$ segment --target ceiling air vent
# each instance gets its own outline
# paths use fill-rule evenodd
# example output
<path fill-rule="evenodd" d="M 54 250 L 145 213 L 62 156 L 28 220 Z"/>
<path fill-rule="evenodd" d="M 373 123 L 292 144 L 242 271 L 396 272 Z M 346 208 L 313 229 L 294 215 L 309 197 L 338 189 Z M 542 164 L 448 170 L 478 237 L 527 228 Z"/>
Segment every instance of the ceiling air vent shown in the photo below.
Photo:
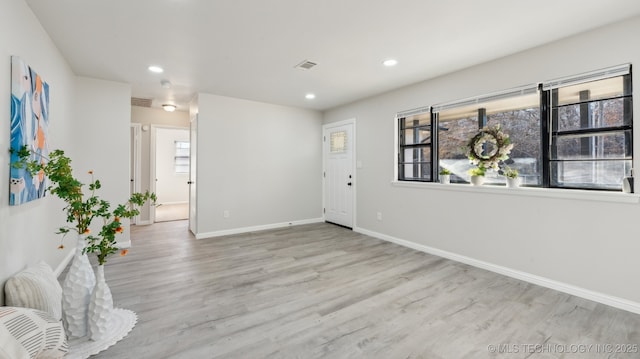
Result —
<path fill-rule="evenodd" d="M 305 60 L 295 66 L 297 68 L 308 70 L 317 65 L 318 64 L 307 60 Z"/>
<path fill-rule="evenodd" d="M 152 99 L 149 99 L 132 97 L 131 100 L 131 104 L 132 106 L 145 107 L 150 108 L 152 104 Z"/>

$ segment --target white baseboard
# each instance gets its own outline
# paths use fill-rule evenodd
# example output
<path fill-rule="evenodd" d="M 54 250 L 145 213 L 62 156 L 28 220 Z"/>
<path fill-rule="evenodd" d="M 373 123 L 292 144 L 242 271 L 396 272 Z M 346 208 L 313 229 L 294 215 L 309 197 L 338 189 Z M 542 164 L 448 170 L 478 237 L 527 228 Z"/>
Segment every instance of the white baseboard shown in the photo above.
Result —
<path fill-rule="evenodd" d="M 150 225 L 154 223 L 149 220 L 142 221 L 142 220 L 132 225 Z"/>
<path fill-rule="evenodd" d="M 60 276 L 72 259 L 75 253 L 75 248 L 72 248 L 62 261 L 56 268 L 54 271 L 55 276 L 58 277 Z"/>
<path fill-rule="evenodd" d="M 230 229 L 226 230 L 217 231 L 201 233 L 196 234 L 195 237 L 196 239 L 200 239 L 216 237 L 229 235 L 246 233 L 265 230 L 283 228 L 287 227 L 308 224 L 325 222 L 323 218 L 315 218 L 313 219 L 301 220 L 263 225 Z"/>
<path fill-rule="evenodd" d="M 634 313 L 640 314 L 640 303 L 586 289 L 565 283 L 502 266 L 497 265 L 465 256 L 431 247 L 361 228 L 357 227 L 354 231 L 360 233 L 406 247 L 476 267 L 541 286 L 590 300 Z"/>

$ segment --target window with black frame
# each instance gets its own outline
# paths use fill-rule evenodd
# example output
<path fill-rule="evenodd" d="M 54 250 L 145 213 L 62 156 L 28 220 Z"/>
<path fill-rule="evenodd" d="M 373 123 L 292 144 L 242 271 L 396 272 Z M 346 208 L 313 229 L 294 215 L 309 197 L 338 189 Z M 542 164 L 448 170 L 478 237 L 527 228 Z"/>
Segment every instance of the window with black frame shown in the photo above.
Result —
<path fill-rule="evenodd" d="M 633 155 L 632 79 L 630 64 L 618 66 L 507 90 L 404 112 L 397 115 L 398 127 L 398 181 L 436 181 L 441 170 L 447 170 L 452 183 L 467 183 L 471 179 L 468 170 L 474 167 L 466 156 L 469 141 L 481 128 L 500 126 L 500 131 L 508 135 L 513 146 L 508 159 L 500 163 L 500 171 L 490 170 L 485 173 L 485 184 L 505 184 L 504 169 L 516 169 L 522 185 L 549 188 L 583 189 L 620 191 L 623 187 L 623 179 L 632 175 Z"/>
<path fill-rule="evenodd" d="M 398 179 L 412 181 L 432 181 L 432 143 L 431 116 L 429 107 L 400 113 L 397 116 L 399 136 L 398 161 Z"/>
<path fill-rule="evenodd" d="M 584 75 L 576 79 L 566 79 L 547 86 L 551 107 L 551 139 L 549 157 L 550 187 L 609 190 L 621 190 L 623 177 L 630 175 L 632 164 L 632 96 L 630 66 L 626 65 L 622 67 L 591 75 Z"/>
<path fill-rule="evenodd" d="M 541 185 L 541 172 L 542 168 L 540 98 L 537 85 L 529 85 L 521 88 L 506 90 L 502 92 L 433 106 L 433 111 L 437 118 L 438 136 L 437 150 L 439 167 L 445 168 L 451 172 L 451 182 L 458 183 L 469 182 L 470 176 L 467 171 L 473 167 L 466 155 L 466 147 L 470 139 L 482 128 L 486 126 L 492 127 L 499 126 L 504 133 L 509 135 L 514 146 L 509 159 L 500 166 L 518 170 L 523 185 L 536 186 Z M 487 171 L 485 176 L 487 184 L 500 184 L 505 183 L 505 178 L 496 171 Z"/>

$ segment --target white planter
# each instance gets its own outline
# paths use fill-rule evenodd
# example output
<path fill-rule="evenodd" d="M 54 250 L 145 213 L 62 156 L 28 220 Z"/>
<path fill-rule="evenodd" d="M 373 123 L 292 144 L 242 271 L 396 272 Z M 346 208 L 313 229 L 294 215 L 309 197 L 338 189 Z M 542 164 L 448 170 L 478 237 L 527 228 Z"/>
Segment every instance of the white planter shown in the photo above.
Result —
<path fill-rule="evenodd" d="M 520 177 L 512 178 L 507 177 L 506 180 L 506 186 L 509 188 L 516 188 L 520 186 Z"/>
<path fill-rule="evenodd" d="M 473 176 L 473 174 L 470 178 L 470 183 L 474 186 L 481 186 L 485 181 L 485 177 L 483 176 Z"/>
<path fill-rule="evenodd" d="M 450 182 L 450 175 L 446 174 L 447 175 L 439 175 L 439 182 L 442 184 L 449 184 Z"/>
<path fill-rule="evenodd" d="M 100 340 L 110 333 L 112 324 L 113 302 L 112 295 L 104 277 L 104 265 L 98 265 L 96 272 L 96 284 L 93 291 L 89 305 L 89 317 L 88 319 L 90 339 L 96 341 Z"/>
<path fill-rule="evenodd" d="M 86 336 L 88 332 L 87 323 L 89 302 L 95 283 L 95 276 L 87 255 L 82 253 L 85 246 L 85 236 L 79 235 L 73 259 L 70 267 L 62 285 L 63 292 L 62 297 L 63 320 L 67 334 L 71 338 L 78 338 Z"/>

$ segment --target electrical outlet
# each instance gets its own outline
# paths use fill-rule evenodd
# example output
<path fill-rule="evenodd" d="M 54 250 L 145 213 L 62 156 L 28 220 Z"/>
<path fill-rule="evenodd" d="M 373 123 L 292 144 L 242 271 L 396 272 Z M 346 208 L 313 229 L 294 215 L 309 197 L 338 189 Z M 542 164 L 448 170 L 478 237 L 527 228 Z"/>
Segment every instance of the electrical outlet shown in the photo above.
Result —
<path fill-rule="evenodd" d="M 230 217 L 230 213 L 229 210 L 224 210 L 223 212 L 223 216 L 224 218 L 228 218 Z"/>
<path fill-rule="evenodd" d="M 382 221 L 382 214 L 381 212 L 377 212 L 377 219 L 378 221 Z"/>

